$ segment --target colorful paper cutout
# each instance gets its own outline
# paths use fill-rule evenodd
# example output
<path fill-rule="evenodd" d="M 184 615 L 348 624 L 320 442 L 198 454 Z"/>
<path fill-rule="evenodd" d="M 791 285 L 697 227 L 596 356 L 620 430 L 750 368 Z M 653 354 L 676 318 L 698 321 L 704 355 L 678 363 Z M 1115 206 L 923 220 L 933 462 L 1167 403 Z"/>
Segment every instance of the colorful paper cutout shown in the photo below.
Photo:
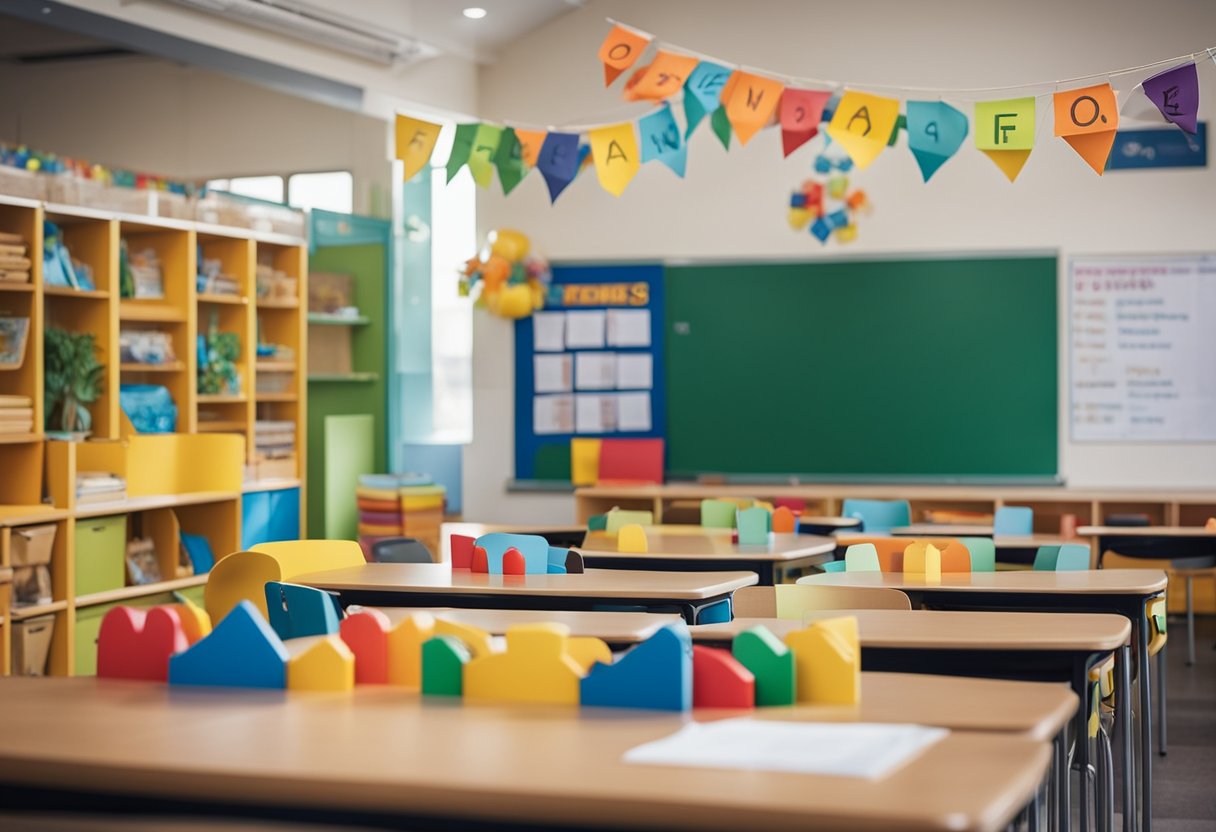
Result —
<path fill-rule="evenodd" d="M 522 156 L 522 147 L 515 130 L 509 127 L 504 127 L 497 148 L 493 156 L 493 163 L 498 172 L 498 176 L 504 195 L 508 195 L 523 179 L 530 169 L 525 163 Z"/>
<path fill-rule="evenodd" d="M 698 63 L 698 58 L 660 50 L 651 63 L 628 91 L 627 96 L 630 100 L 650 100 L 661 101 L 680 91 Z"/>
<path fill-rule="evenodd" d="M 501 139 L 504 128 L 482 122 L 478 127 L 474 137 L 467 162 L 469 168 L 475 182 L 478 186 L 484 188 L 489 186 L 492 180 L 494 167 L 492 161 Z"/>
<path fill-rule="evenodd" d="M 907 101 L 906 106 L 906 125 L 909 147 L 920 169 L 924 181 L 928 182 L 937 170 L 957 152 L 968 134 L 968 124 L 965 114 L 943 101 Z"/>
<path fill-rule="evenodd" d="M 446 182 L 449 184 L 462 167 L 468 162 L 479 126 L 477 123 L 457 124 L 451 150 L 446 167 Z"/>
<path fill-rule="evenodd" d="M 545 180 L 552 204 L 577 175 L 579 162 L 578 149 L 578 135 L 552 132 L 547 134 L 540 149 L 535 165 Z M 453 172 L 449 166 L 449 182 Z"/>
<path fill-rule="evenodd" d="M 670 106 L 665 104 L 662 108 L 642 118 L 639 122 L 640 141 L 642 145 L 641 163 L 657 160 L 669 167 L 681 178 L 685 175 L 687 155 L 687 146 L 682 139 L 681 133 L 672 113 Z"/>
<path fill-rule="evenodd" d="M 784 85 L 773 79 L 739 70 L 734 73 L 732 82 L 728 82 L 729 98 L 725 92 L 722 100 L 728 118 L 741 144 L 745 145 L 762 128 L 768 124 L 778 106 Z"/>
<path fill-rule="evenodd" d="M 738 509 L 737 517 L 738 541 L 740 545 L 766 545 L 768 541 L 768 534 L 771 527 L 771 513 L 763 508 Z"/>
<path fill-rule="evenodd" d="M 457 637 L 448 635 L 438 635 L 423 642 L 421 649 L 421 691 L 424 696 L 448 696 L 461 697 L 463 690 L 463 669 L 471 660 L 469 650 Z"/>
<path fill-rule="evenodd" d="M 598 55 L 604 66 L 605 86 L 609 86 L 622 73 L 628 69 L 636 62 L 650 42 L 650 38 L 635 31 L 617 24 L 609 33 L 601 45 Z"/>
<path fill-rule="evenodd" d="M 711 117 L 711 129 L 722 145 L 724 149 L 729 150 L 731 134 L 731 125 L 724 106 L 720 106 L 713 113 Z"/>
<path fill-rule="evenodd" d="M 840 144 L 859 168 L 864 169 L 870 165 L 885 148 L 899 116 L 899 100 L 850 90 L 846 92 L 837 106 L 827 130 L 832 139 Z"/>
<path fill-rule="evenodd" d="M 905 548 L 903 559 L 903 571 L 905 575 L 922 577 L 928 582 L 940 582 L 942 569 L 941 564 L 941 551 L 933 544 L 926 541 L 914 541 Z"/>
<path fill-rule="evenodd" d="M 756 677 L 728 651 L 703 645 L 693 645 L 693 708 L 728 708 L 749 709 L 756 706 Z"/>
<path fill-rule="evenodd" d="M 684 109 L 686 124 L 685 138 L 689 137 L 707 113 L 716 112 L 720 105 L 720 97 L 733 72 L 728 68 L 709 61 L 701 61 L 693 70 L 685 84 Z"/>
<path fill-rule="evenodd" d="M 737 634 L 732 645 L 732 655 L 755 677 L 755 705 L 760 707 L 793 705 L 796 700 L 795 675 L 795 657 L 792 651 L 769 630 L 761 625 Z"/>
<path fill-rule="evenodd" d="M 102 678 L 116 678 L 167 681 L 170 657 L 186 650 L 190 646 L 177 610 L 170 606 L 153 607 L 147 610 L 132 607 L 118 606 L 108 611 L 102 620 L 97 641 L 97 677 Z"/>
<path fill-rule="evenodd" d="M 1055 135 L 1064 139 L 1099 175 L 1103 174 L 1114 141 L 1119 120 L 1117 97 L 1111 85 L 1108 83 L 1055 93 L 1053 97 L 1055 122 Z"/>
<path fill-rule="evenodd" d="M 643 526 L 632 524 L 623 527 L 619 530 L 617 540 L 617 548 L 619 552 L 628 553 L 646 553 L 648 549 L 648 543 Z"/>
<path fill-rule="evenodd" d="M 1158 109 L 1166 120 L 1178 126 L 1187 133 L 1193 134 L 1197 133 L 1197 117 L 1200 100 L 1199 84 L 1196 65 L 1192 62 L 1159 73 L 1145 80 L 1141 85 L 1145 95 Z"/>
<path fill-rule="evenodd" d="M 633 124 L 628 122 L 595 129 L 588 132 L 598 179 L 603 189 L 616 196 L 620 196 L 640 167 L 639 153 Z"/>
<path fill-rule="evenodd" d="M 662 627 L 649 638 L 626 652 L 611 664 L 596 663 L 580 683 L 580 703 L 584 706 L 621 707 L 676 711 L 689 711 L 692 703 L 692 647 L 690 634 L 683 622 Z"/>
<path fill-rule="evenodd" d="M 1033 149 L 1035 133 L 1035 100 L 1032 96 L 1022 98 L 979 102 L 975 104 L 976 147 L 987 155 L 1002 171 L 1011 182 L 1015 181 Z"/>
<path fill-rule="evenodd" d="M 547 135 L 547 131 L 514 129 L 515 135 L 520 144 L 520 154 L 524 163 L 528 168 L 535 167 L 542 146 Z"/>
<path fill-rule="evenodd" d="M 396 141 L 396 158 L 403 162 L 404 170 L 404 180 L 408 181 L 426 166 L 430 159 L 441 130 L 441 125 L 405 116 L 397 115 L 395 135 Z"/>
<path fill-rule="evenodd" d="M 781 93 L 779 118 L 782 132 L 783 155 L 787 157 L 796 149 L 817 135 L 824 108 L 830 96 L 830 92 L 787 87 Z"/>
<path fill-rule="evenodd" d="M 170 685 L 186 685 L 281 689 L 286 688 L 288 652 L 281 640 L 252 602 L 242 599 L 209 634 L 184 652 L 175 654 L 169 659 L 168 680 Z"/>
<path fill-rule="evenodd" d="M 344 641 L 336 635 L 327 635 L 298 640 L 308 644 L 289 659 L 287 669 L 287 689 L 332 692 L 350 692 L 355 686 L 356 662 L 355 655 Z"/>

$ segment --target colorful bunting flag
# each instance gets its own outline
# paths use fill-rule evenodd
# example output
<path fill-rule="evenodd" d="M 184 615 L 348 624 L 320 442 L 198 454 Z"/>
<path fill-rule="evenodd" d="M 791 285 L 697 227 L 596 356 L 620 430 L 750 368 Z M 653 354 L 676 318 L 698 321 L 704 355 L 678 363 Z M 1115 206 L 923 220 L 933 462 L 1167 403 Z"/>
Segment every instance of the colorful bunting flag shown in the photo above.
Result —
<path fill-rule="evenodd" d="M 1167 121 L 1175 124 L 1188 133 L 1193 134 L 1197 133 L 1197 116 L 1199 105 L 1199 85 L 1196 65 L 1192 62 L 1159 73 L 1145 80 L 1142 85 L 1145 96 L 1158 108 Z"/>
<path fill-rule="evenodd" d="M 779 103 L 784 85 L 775 80 L 743 71 L 736 71 L 733 76 L 733 83 L 728 83 L 729 97 L 723 97 L 722 102 L 726 109 L 726 114 L 741 144 L 745 145 L 762 127 L 769 123 Z"/>
<path fill-rule="evenodd" d="M 1032 150 L 1035 136 L 1035 100 L 1032 96 L 1023 98 L 976 102 L 975 117 L 976 130 L 975 137 L 977 147 L 994 161 L 1011 182 L 1016 179 Z"/>
<path fill-rule="evenodd" d="M 536 166 L 545 180 L 550 194 L 551 202 L 555 202 L 557 198 L 577 175 L 579 162 L 578 149 L 578 134 L 549 132 L 544 140 L 537 157 Z"/>
<path fill-rule="evenodd" d="M 711 129 L 717 137 L 724 148 L 729 150 L 731 133 L 731 125 L 724 106 L 719 106 L 713 113 L 711 117 Z"/>
<path fill-rule="evenodd" d="M 405 116 L 399 115 L 396 118 L 396 158 L 402 161 L 404 166 L 404 178 L 407 182 L 426 166 L 432 154 L 441 129 L 441 125 Z"/>
<path fill-rule="evenodd" d="M 641 146 L 641 162 L 645 163 L 654 160 L 661 161 L 682 178 L 685 174 L 687 154 L 687 145 L 683 142 L 680 131 L 669 105 L 665 106 L 639 120 L 639 127 Z"/>
<path fill-rule="evenodd" d="M 906 106 L 906 126 L 909 147 L 918 164 L 924 181 L 928 182 L 935 172 L 959 150 L 968 133 L 968 120 L 961 111 L 942 101 L 907 101 Z"/>
<path fill-rule="evenodd" d="M 521 144 L 514 129 L 510 127 L 504 127 L 498 145 L 493 157 L 493 163 L 498 172 L 498 177 L 503 189 L 504 195 L 508 195 L 522 180 L 527 174 L 530 168 L 526 166 L 522 157 Z"/>
<path fill-rule="evenodd" d="M 637 60 L 650 42 L 651 38 L 617 24 L 609 34 L 599 49 L 599 58 L 604 63 L 605 86 L 609 86 L 620 74 L 631 67 Z"/>
<path fill-rule="evenodd" d="M 446 180 L 449 184 L 454 177 L 469 159 L 473 147 L 473 143 L 479 127 L 478 123 L 456 124 L 455 135 L 446 168 Z"/>
<path fill-rule="evenodd" d="M 628 91 L 626 96 L 627 100 L 664 100 L 680 90 L 698 63 L 698 58 L 660 50 L 651 63 Z"/>
<path fill-rule="evenodd" d="M 719 107 L 722 91 L 731 75 L 730 69 L 708 61 L 701 61 L 693 70 L 685 84 L 684 111 L 687 126 L 685 136 L 689 137 L 707 113 L 711 113 Z"/>
<path fill-rule="evenodd" d="M 640 164 L 639 153 L 633 125 L 631 121 L 590 130 L 588 135 L 599 182 L 604 189 L 615 196 L 619 196 L 638 171 Z"/>
<path fill-rule="evenodd" d="M 1116 95 L 1111 85 L 1107 83 L 1054 93 L 1055 136 L 1063 138 L 1099 175 L 1103 174 L 1114 141 L 1119 119 Z"/>
<path fill-rule="evenodd" d="M 780 110 L 780 122 L 782 133 L 783 152 L 786 157 L 817 134 L 824 108 L 830 96 L 829 92 L 793 88 L 788 87 L 781 93 Z"/>
<path fill-rule="evenodd" d="M 547 135 L 547 131 L 536 131 L 515 129 L 515 134 L 520 144 L 520 155 L 525 165 L 530 168 L 536 166 L 539 153 Z"/>
<path fill-rule="evenodd" d="M 467 163 L 474 180 L 478 186 L 484 188 L 490 185 L 493 175 L 493 165 L 492 160 L 499 144 L 503 128 L 498 126 L 482 123 L 478 127 L 473 140 Z"/>
<path fill-rule="evenodd" d="M 827 129 L 828 134 L 843 147 L 859 168 L 864 169 L 872 163 L 886 146 L 899 117 L 899 100 L 847 90 L 836 108 L 834 115 Z"/>

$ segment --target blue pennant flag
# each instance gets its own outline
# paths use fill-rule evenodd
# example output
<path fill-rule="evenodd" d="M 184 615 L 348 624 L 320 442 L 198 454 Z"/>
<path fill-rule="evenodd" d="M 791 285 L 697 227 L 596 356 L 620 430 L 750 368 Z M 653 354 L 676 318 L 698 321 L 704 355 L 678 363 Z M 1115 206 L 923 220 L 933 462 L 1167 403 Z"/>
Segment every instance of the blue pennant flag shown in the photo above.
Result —
<path fill-rule="evenodd" d="M 657 160 L 666 165 L 682 178 L 686 172 L 687 146 L 682 139 L 680 131 L 669 105 L 664 105 L 662 108 L 642 118 L 639 122 L 639 128 L 642 146 L 641 151 L 641 159 L 642 163 Z"/>
<path fill-rule="evenodd" d="M 547 185 L 552 203 L 577 176 L 580 163 L 577 134 L 570 134 L 550 132 L 546 137 L 537 157 L 536 166 L 540 171 Z"/>
<path fill-rule="evenodd" d="M 689 136 L 707 114 L 714 112 L 720 105 L 720 95 L 731 75 L 730 69 L 708 61 L 702 61 L 691 72 L 685 84 L 684 109 L 687 126 L 685 136 Z"/>
<path fill-rule="evenodd" d="M 919 166 L 926 183 L 942 165 L 958 151 L 968 134 L 968 120 L 961 111 L 942 101 L 908 101 L 906 107 L 906 128 L 909 147 Z"/>

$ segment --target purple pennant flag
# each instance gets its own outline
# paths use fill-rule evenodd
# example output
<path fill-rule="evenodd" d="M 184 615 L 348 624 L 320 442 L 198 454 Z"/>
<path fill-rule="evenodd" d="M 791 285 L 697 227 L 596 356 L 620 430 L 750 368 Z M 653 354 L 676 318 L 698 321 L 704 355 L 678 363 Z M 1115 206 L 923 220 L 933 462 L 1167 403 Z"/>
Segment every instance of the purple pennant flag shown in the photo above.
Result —
<path fill-rule="evenodd" d="M 1142 84 L 1143 91 L 1148 98 L 1160 111 L 1167 121 L 1175 124 L 1188 133 L 1195 134 L 1197 130 L 1197 115 L 1199 103 L 1199 86 L 1196 67 L 1193 62 L 1164 71 L 1147 79 Z"/>
<path fill-rule="evenodd" d="M 536 164 L 547 184 L 552 203 L 577 175 L 579 168 L 578 135 L 550 132 L 546 137 L 539 152 Z"/>

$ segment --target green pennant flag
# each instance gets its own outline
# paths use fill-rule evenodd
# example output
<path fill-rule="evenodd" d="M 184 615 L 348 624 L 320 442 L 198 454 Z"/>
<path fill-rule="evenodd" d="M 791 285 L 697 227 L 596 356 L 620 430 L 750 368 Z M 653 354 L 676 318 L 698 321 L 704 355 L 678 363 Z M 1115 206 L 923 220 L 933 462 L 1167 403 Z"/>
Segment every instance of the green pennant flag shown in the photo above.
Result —
<path fill-rule="evenodd" d="M 504 194 L 508 195 L 526 176 L 530 169 L 523 161 L 521 144 L 513 128 L 505 127 L 502 131 L 501 137 L 493 159 Z"/>
<path fill-rule="evenodd" d="M 456 125 L 455 135 L 446 168 L 447 176 L 447 182 L 450 183 L 457 173 L 468 161 L 479 125 L 474 123 Z"/>
<path fill-rule="evenodd" d="M 475 134 L 468 160 L 468 166 L 476 184 L 484 189 L 490 185 L 493 175 L 493 158 L 499 145 L 503 128 L 489 124 L 483 123 L 478 126 Z"/>
<path fill-rule="evenodd" d="M 725 149 L 729 150 L 731 133 L 731 125 L 724 106 L 720 106 L 711 117 L 711 126 L 712 130 L 722 144 Z"/>

